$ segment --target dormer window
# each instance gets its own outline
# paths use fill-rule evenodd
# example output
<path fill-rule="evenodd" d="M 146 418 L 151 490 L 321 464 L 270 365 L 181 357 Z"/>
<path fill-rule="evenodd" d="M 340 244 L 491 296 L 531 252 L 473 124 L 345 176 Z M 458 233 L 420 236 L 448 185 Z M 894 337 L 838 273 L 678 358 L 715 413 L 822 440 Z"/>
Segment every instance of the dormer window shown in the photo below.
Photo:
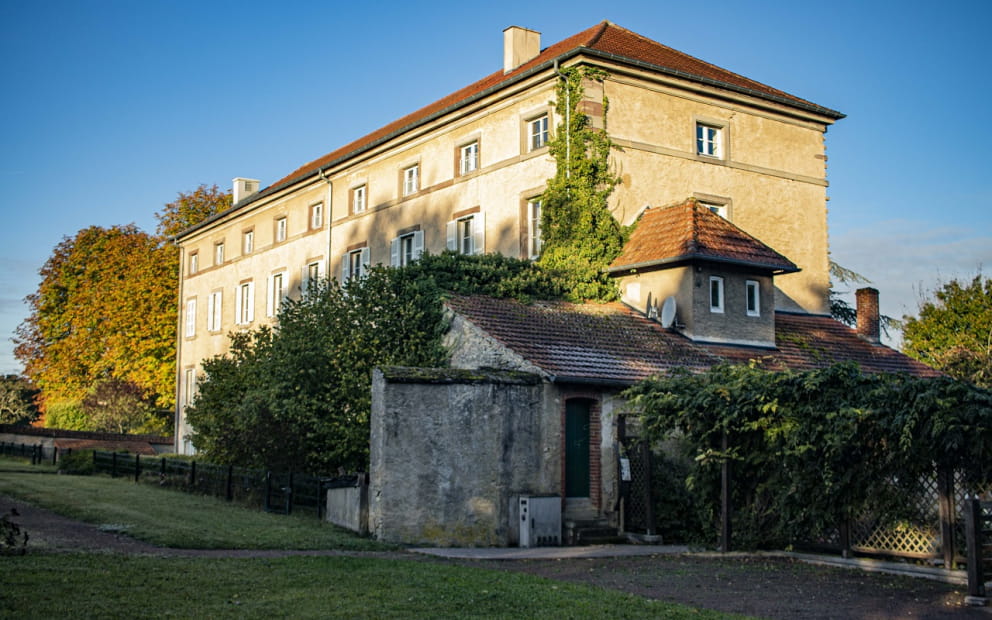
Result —
<path fill-rule="evenodd" d="M 710 300 L 709 306 L 712 313 L 724 313 L 724 278 L 717 276 L 711 276 L 709 280 Z"/>

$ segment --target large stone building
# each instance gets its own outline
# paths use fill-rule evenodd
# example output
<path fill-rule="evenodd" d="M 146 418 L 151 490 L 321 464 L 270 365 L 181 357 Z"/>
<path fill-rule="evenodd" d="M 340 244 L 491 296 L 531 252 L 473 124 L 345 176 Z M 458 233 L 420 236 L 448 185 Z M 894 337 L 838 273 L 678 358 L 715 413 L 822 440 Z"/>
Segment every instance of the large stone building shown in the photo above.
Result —
<path fill-rule="evenodd" d="M 229 331 L 273 321 L 282 299 L 299 295 L 314 278 L 330 275 L 343 279 L 359 274 L 369 263 L 404 264 L 424 251 L 495 252 L 531 258 L 540 253 L 540 196 L 555 167 L 546 145 L 558 122 L 552 105 L 559 68 L 583 65 L 599 67 L 608 74 L 602 83 L 589 83 L 580 109 L 602 123 L 604 96 L 609 102 L 607 131 L 618 148 L 611 157 L 621 182 L 609 201 L 613 213 L 624 225 L 635 221 L 647 206 L 670 204 L 691 196 L 792 260 L 774 280 L 774 294 L 761 294 L 779 310 L 826 313 L 828 281 L 825 132 L 842 114 L 696 59 L 606 21 L 542 50 L 539 33 L 514 26 L 504 31 L 503 69 L 301 167 L 263 189 L 257 179 L 235 178 L 234 206 L 178 236 L 182 254 L 176 423 L 178 452 L 191 451 L 183 410 L 191 400 L 201 360 L 226 351 Z M 772 278 L 760 279 L 760 287 L 772 286 Z"/>

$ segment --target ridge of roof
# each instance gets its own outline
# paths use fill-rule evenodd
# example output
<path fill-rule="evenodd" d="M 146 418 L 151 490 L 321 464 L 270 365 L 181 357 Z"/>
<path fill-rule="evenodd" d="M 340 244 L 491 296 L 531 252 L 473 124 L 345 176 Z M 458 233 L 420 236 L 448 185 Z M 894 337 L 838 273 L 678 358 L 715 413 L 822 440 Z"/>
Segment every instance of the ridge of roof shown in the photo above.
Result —
<path fill-rule="evenodd" d="M 663 207 L 646 209 L 639 217 L 635 228 L 620 255 L 609 265 L 608 272 L 615 273 L 660 266 L 692 260 L 703 260 L 738 264 L 783 273 L 797 272 L 799 268 L 789 259 L 726 219 L 712 212 L 694 197 L 684 201 Z"/>
<path fill-rule="evenodd" d="M 627 64 L 641 66 L 659 72 L 744 93 L 840 119 L 844 115 L 707 62 L 610 22 L 604 20 L 593 26 L 542 49 L 536 57 L 507 73 L 499 70 L 420 108 L 303 165 L 261 190 L 176 236 L 180 238 L 206 225 L 323 170 L 337 162 L 346 160 L 455 108 L 470 103 L 495 91 L 513 84 L 549 66 L 555 61 L 565 60 L 584 51 Z M 641 43 L 636 49 L 630 48 L 631 39 Z"/>

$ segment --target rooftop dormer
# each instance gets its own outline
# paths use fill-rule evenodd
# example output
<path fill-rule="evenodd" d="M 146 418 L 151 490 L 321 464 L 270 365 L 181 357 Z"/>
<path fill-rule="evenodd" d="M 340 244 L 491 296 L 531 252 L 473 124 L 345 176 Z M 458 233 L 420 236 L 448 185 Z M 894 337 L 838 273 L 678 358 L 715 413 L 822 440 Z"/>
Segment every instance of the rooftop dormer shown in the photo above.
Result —
<path fill-rule="evenodd" d="M 608 271 L 619 280 L 622 301 L 695 341 L 775 347 L 775 275 L 800 271 L 794 263 L 692 198 L 672 206 L 647 209 L 640 217 L 630 239 Z"/>

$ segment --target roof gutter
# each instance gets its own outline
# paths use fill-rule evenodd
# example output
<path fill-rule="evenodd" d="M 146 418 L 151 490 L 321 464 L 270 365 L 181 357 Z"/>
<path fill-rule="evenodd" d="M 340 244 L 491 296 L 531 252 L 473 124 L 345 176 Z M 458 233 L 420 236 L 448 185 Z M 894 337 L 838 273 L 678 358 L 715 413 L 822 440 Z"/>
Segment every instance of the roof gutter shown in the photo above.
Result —
<path fill-rule="evenodd" d="M 764 263 L 719 257 L 713 257 L 694 254 L 688 254 L 680 256 L 607 268 L 607 273 L 614 274 L 653 267 L 657 267 L 692 261 L 704 261 L 758 268 L 769 271 L 775 275 L 800 272 L 800 268 L 795 266 L 791 267 L 771 265 Z"/>

